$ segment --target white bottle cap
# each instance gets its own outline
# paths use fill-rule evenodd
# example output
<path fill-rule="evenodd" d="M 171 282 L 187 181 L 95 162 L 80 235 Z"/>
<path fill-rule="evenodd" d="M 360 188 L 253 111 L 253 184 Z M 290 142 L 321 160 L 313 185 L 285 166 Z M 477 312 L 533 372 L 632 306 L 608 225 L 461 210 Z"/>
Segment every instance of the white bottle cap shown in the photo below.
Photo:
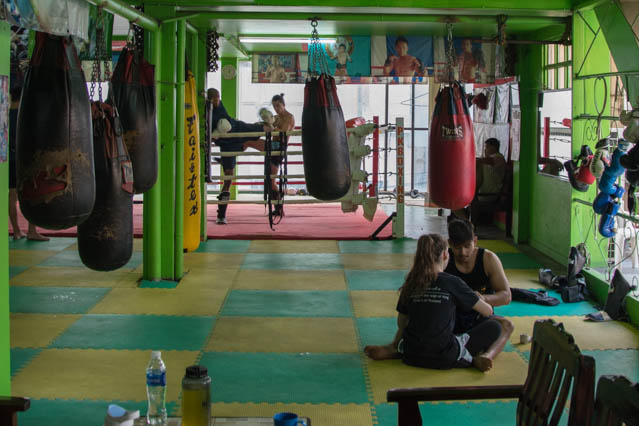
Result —
<path fill-rule="evenodd" d="M 157 358 L 161 358 L 161 351 L 152 351 L 151 353 L 151 357 L 152 359 Z"/>

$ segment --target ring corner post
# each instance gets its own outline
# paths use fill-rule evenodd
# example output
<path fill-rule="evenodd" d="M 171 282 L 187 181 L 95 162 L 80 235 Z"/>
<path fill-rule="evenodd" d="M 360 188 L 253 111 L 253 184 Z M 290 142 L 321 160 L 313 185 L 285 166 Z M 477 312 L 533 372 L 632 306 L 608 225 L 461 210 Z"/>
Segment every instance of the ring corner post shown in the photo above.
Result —
<path fill-rule="evenodd" d="M 404 238 L 405 233 L 404 228 L 404 146 L 404 117 L 397 117 L 396 122 L 396 165 L 397 169 L 396 186 L 396 215 L 393 219 L 392 226 L 392 234 L 393 238 Z"/>

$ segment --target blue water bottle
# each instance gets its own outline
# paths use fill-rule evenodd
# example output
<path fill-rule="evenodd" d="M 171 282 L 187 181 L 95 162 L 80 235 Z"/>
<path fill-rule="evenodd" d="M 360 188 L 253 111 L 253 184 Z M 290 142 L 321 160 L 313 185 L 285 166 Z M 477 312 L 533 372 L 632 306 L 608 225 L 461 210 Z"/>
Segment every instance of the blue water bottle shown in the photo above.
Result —
<path fill-rule="evenodd" d="M 161 351 L 152 351 L 151 358 L 146 370 L 147 392 L 148 401 L 147 422 L 148 425 L 167 426 L 167 413 L 165 405 L 166 381 L 166 370 L 165 365 L 161 358 Z"/>

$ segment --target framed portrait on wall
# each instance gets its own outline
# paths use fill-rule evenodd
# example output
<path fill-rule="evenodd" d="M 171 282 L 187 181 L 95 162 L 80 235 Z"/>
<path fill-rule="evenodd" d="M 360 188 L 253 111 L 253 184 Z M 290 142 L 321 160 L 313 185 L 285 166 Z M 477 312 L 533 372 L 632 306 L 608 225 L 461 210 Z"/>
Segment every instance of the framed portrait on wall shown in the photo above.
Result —
<path fill-rule="evenodd" d="M 300 83 L 302 79 L 300 69 L 300 58 L 298 53 L 261 53 L 253 55 L 252 64 L 252 83 Z"/>

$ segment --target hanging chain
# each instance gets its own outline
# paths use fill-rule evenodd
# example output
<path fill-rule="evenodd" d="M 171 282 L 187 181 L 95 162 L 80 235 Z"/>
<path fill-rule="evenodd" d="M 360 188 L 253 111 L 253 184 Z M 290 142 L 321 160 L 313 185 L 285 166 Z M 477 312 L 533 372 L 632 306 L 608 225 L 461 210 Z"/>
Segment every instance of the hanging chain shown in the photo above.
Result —
<path fill-rule="evenodd" d="M 497 34 L 495 42 L 499 45 L 503 47 L 507 44 L 506 37 L 505 29 L 506 27 L 506 22 L 508 18 L 506 15 L 498 15 L 497 18 Z"/>
<path fill-rule="evenodd" d="M 133 28 L 133 40 L 134 50 L 136 54 L 140 57 L 142 57 L 144 53 L 144 29 L 138 25 L 134 23 L 130 24 Z M 141 5 L 134 8 L 139 11 L 144 13 L 144 7 L 145 6 Z"/>
<path fill-rule="evenodd" d="M 311 18 L 311 25 L 313 29 L 311 33 L 311 39 L 308 50 L 309 51 L 308 72 L 309 76 L 311 75 L 330 74 L 328 62 L 324 49 L 321 43 L 317 29 L 318 23 L 318 18 L 316 17 Z"/>
<path fill-rule="evenodd" d="M 219 34 L 215 31 L 209 31 L 206 36 L 207 54 L 207 68 L 209 72 L 216 72 L 218 69 L 219 53 L 218 55 L 219 45 Z"/>
<path fill-rule="evenodd" d="M 453 42 L 453 35 L 452 33 L 453 25 L 450 21 L 446 24 L 447 32 L 447 37 L 446 44 L 447 42 L 446 51 L 446 66 L 448 78 L 448 82 L 451 83 L 455 78 L 454 72 L 455 52 Z"/>

